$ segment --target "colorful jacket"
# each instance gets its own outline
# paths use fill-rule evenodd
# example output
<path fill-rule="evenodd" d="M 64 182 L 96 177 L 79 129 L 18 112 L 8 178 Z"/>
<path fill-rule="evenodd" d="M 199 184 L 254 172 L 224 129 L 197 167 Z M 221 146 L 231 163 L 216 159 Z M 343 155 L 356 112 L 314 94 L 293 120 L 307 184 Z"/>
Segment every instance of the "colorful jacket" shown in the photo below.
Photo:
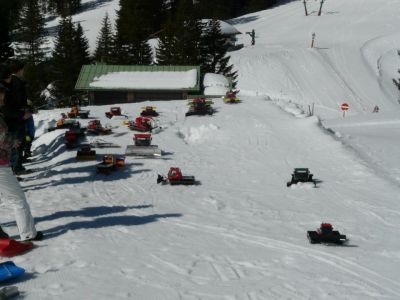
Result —
<path fill-rule="evenodd" d="M 13 141 L 11 136 L 8 132 L 8 128 L 4 120 L 2 113 L 0 111 L 0 167 L 9 165 L 11 150 L 13 145 Z"/>

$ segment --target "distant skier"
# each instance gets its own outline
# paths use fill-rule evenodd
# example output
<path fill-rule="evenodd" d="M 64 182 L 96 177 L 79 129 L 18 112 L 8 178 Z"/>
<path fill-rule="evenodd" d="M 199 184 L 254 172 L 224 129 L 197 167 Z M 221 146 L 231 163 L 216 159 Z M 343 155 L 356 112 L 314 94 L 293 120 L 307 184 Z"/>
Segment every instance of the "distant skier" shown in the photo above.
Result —
<path fill-rule="evenodd" d="M 376 105 L 373 110 L 373 113 L 378 113 L 379 111 L 379 107 Z"/>
<path fill-rule="evenodd" d="M 250 32 L 246 32 L 246 34 L 250 35 L 251 39 L 251 45 L 254 46 L 255 44 L 255 31 L 254 29 Z"/>

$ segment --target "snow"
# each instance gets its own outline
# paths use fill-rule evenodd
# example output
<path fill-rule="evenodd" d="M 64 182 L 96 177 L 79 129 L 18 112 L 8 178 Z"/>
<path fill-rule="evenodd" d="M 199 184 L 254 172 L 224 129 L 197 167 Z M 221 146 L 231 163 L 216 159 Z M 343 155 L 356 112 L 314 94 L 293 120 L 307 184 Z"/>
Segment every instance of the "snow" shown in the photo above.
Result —
<path fill-rule="evenodd" d="M 229 89 L 229 84 L 228 79 L 224 76 L 220 74 L 208 73 L 206 73 L 203 80 L 203 86 L 205 87 L 204 92 L 205 95 L 216 96 L 224 96 Z"/>
<path fill-rule="evenodd" d="M 138 89 L 169 89 L 167 90 L 190 88 L 194 88 L 197 83 L 197 70 L 195 69 L 182 72 L 177 71 L 175 72 L 148 72 L 144 71 L 128 72 L 112 72 L 105 75 L 101 75 L 100 77 L 95 77 L 93 82 L 89 83 L 91 87 L 108 88 Z"/>
<path fill-rule="evenodd" d="M 72 21 L 75 23 L 80 23 L 88 40 L 91 51 L 93 53 L 96 47 L 96 42 L 99 35 L 102 21 L 106 14 L 108 14 L 109 18 L 114 26 L 117 15 L 117 11 L 119 10 L 119 0 L 88 0 L 86 1 L 82 1 L 82 5 L 84 9 L 79 13 L 72 16 Z M 51 19 L 51 21 L 47 22 L 45 28 L 50 33 L 49 42 L 51 47 L 53 47 L 55 40 L 57 28 L 61 19 L 60 17 L 56 17 Z"/>
<path fill-rule="evenodd" d="M 224 76 L 220 74 L 208 73 L 206 73 L 204 77 L 203 84 L 205 87 L 220 86 L 225 87 L 229 87 L 229 83 L 227 78 Z"/>
<path fill-rule="evenodd" d="M 224 96 L 229 89 L 228 87 L 220 86 L 208 86 L 210 87 L 205 87 L 204 91 L 204 95 L 209 96 Z"/>
<path fill-rule="evenodd" d="M 157 105 L 161 130 L 152 139 L 165 153 L 161 159 L 126 158 L 126 167 L 108 176 L 96 174 L 95 166 L 103 154 L 123 154 L 126 145 L 132 144 L 133 133 L 117 119 L 107 119 L 104 115 L 110 106 L 87 107 L 102 123 L 117 126 L 105 140 L 119 144 L 121 148 L 97 149 L 97 161 L 76 162 L 76 151 L 64 149 L 62 130 L 47 133 L 45 129 L 58 118 L 62 110 L 40 111 L 35 117 L 38 136 L 34 142 L 35 156 L 27 168 L 37 168 L 36 172 L 25 176 L 21 183 L 29 200 L 39 229 L 44 231 L 46 238 L 32 251 L 12 259 L 27 270 L 27 275 L 14 282 L 24 294 L 24 299 L 326 299 L 399 299 L 400 229 L 400 163 L 398 153 L 400 124 L 398 94 L 391 84 L 400 63 L 397 54 L 400 2 L 393 0 L 337 0 L 325 1 L 321 18 L 316 15 L 320 1 L 308 1 L 310 16 L 305 18 L 301 1 L 288 1 L 275 8 L 231 20 L 242 33 L 256 29 L 256 45 L 251 47 L 249 37 L 242 34 L 243 49 L 230 53 L 239 75 L 238 87 L 242 102 L 236 105 L 224 103 L 222 99 L 214 99 L 215 115 L 200 117 L 184 117 L 188 107 L 184 101 L 167 101 L 121 104 L 122 111 L 131 118 L 137 117 L 143 105 Z M 322 222 L 329 222 L 350 239 L 347 248 L 308 244 L 305 231 L 314 229 Z M 202 184 L 194 186 L 156 185 L 157 174 L 166 174 L 171 166 L 180 167 L 185 175 L 194 175 Z M 287 188 L 286 183 L 295 167 L 307 167 L 320 182 L 315 189 L 307 184 Z M 17 233 L 10 208 L 2 206 L 2 227 L 15 237 Z M 87 20 L 97 17 L 98 24 L 102 13 L 94 10 L 86 14 Z M 344 117 L 339 105 L 346 100 L 351 108 Z M 99 1 L 98 11 L 119 1 Z M 312 32 L 316 32 L 316 48 L 309 46 Z M 375 104 L 380 107 L 379 113 L 371 113 Z M 314 104 L 314 116 L 308 113 Z"/>

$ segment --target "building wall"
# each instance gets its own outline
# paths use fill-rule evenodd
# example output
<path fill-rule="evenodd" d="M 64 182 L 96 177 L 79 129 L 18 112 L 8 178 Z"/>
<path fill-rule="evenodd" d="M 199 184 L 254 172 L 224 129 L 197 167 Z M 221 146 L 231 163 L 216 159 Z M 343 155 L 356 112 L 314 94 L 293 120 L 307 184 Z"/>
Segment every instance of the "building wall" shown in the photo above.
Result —
<path fill-rule="evenodd" d="M 187 99 L 187 91 L 91 91 L 89 93 L 90 105 L 103 105 L 119 103 L 129 103 L 145 101 L 168 100 L 178 100 Z"/>

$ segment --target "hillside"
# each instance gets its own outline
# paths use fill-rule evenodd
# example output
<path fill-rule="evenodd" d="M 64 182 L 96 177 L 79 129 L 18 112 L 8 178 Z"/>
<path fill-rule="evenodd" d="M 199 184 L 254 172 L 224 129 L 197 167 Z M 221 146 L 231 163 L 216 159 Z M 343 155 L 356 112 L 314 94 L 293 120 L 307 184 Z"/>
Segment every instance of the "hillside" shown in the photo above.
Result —
<path fill-rule="evenodd" d="M 33 251 L 12 259 L 29 273 L 15 284 L 24 292 L 24 299 L 271 299 L 398 299 L 400 295 L 399 275 L 400 242 L 397 236 L 400 226 L 400 160 L 397 153 L 400 124 L 396 91 L 390 80 L 396 75 L 399 19 L 397 15 L 400 5 L 399 1 L 326 0 L 322 17 L 314 16 L 319 2 L 310 1 L 311 16 L 305 18 L 303 5 L 298 1 L 289 1 L 275 8 L 235 19 L 238 29 L 243 32 L 255 29 L 257 35 L 255 47 L 249 46 L 250 37 L 243 34 L 240 38 L 246 47 L 230 54 L 239 73 L 240 105 L 227 105 L 220 99 L 214 99 L 215 115 L 202 117 L 185 117 L 188 106 L 182 101 L 152 102 L 160 113 L 159 122 L 163 130 L 153 136 L 153 142 L 165 151 L 161 159 L 141 159 L 127 156 L 125 168 L 107 176 L 95 173 L 95 166 L 103 154 L 123 154 L 126 145 L 132 144 L 132 132 L 118 119 L 107 120 L 104 115 L 110 106 L 89 107 L 92 117 L 115 126 L 112 135 L 101 137 L 122 147 L 114 149 L 97 149 L 97 161 L 77 162 L 75 150 L 67 150 L 63 143 L 64 130 L 46 131 L 65 110 L 40 111 L 35 117 L 38 136 L 34 143 L 35 157 L 29 167 L 37 171 L 24 177 L 23 184 L 39 229 L 44 231 L 46 237 Z M 308 244 L 305 231 L 315 229 L 322 221 L 331 223 L 351 240 L 343 247 Z M 180 166 L 185 174 L 194 175 L 202 184 L 195 186 L 171 186 L 156 184 L 157 174 L 165 174 L 171 166 Z M 115 9 L 117 1 L 91 1 L 96 7 L 76 16 L 88 32 L 98 32 L 93 25 L 105 11 Z M 319 182 L 316 188 L 307 184 L 285 187 L 294 167 L 308 167 Z M 17 233 L 11 211 L 2 206 L 2 226 L 13 235 Z M 145 103 L 121 104 L 122 111 L 131 117 L 136 117 Z M 344 100 L 351 105 L 344 119 L 339 107 Z M 316 33 L 316 48 L 309 48 L 312 32 Z M 308 104 L 315 106 L 315 116 L 307 116 Z M 372 108 L 379 104 L 380 112 L 373 115 Z M 80 120 L 84 126 L 89 120 Z"/>

